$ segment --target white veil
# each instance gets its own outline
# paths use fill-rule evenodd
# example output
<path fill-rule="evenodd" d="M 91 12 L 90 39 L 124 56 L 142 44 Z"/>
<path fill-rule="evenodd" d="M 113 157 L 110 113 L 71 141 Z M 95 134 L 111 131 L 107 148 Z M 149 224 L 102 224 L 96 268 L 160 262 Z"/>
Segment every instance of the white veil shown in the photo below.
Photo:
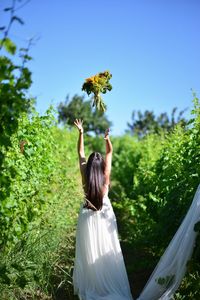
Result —
<path fill-rule="evenodd" d="M 195 239 L 197 234 L 194 230 L 194 226 L 200 219 L 200 184 L 197 189 L 191 205 L 183 221 L 161 258 L 157 265 L 140 295 L 136 300 L 165 300 L 172 299 L 173 295 L 179 286 L 184 275 L 186 271 L 186 265 L 192 254 L 195 243 Z"/>

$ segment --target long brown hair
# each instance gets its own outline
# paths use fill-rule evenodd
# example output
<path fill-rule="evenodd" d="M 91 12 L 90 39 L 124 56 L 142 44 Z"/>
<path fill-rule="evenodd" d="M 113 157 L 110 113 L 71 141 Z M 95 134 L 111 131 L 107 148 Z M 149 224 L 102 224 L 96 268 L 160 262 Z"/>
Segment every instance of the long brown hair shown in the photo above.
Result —
<path fill-rule="evenodd" d="M 105 177 L 104 173 L 105 169 L 105 161 L 101 154 L 98 152 L 93 152 L 89 157 L 87 162 L 86 169 L 86 202 L 87 200 L 85 207 L 86 207 L 93 210 L 101 210 L 103 203 L 103 191 L 102 189 L 105 182 Z"/>

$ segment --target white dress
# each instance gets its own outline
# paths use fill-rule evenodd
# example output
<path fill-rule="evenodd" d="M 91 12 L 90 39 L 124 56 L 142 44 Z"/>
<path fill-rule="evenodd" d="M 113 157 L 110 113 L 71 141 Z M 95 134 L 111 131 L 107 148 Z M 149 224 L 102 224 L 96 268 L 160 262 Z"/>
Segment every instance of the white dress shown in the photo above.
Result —
<path fill-rule="evenodd" d="M 122 253 L 118 237 L 116 218 L 109 198 L 108 197 L 108 187 L 103 199 L 103 208 L 99 211 L 95 211 L 85 208 L 81 205 L 78 221 L 76 235 L 76 250 L 73 277 L 74 294 L 77 294 L 81 300 L 132 300 L 129 284 Z"/>
<path fill-rule="evenodd" d="M 108 190 L 103 199 L 103 207 L 101 211 L 95 212 L 81 207 L 78 221 L 76 241 L 76 254 L 74 272 L 73 276 L 74 290 L 75 294 L 78 294 L 81 300 L 130 300 L 132 299 L 123 258 L 118 238 L 116 220 L 108 195 Z M 187 268 L 187 263 L 192 254 L 197 234 L 194 230 L 195 223 L 200 222 L 200 185 L 199 185 L 191 205 L 185 217 L 154 270 L 147 283 L 137 300 L 170 300 L 179 286 Z"/>

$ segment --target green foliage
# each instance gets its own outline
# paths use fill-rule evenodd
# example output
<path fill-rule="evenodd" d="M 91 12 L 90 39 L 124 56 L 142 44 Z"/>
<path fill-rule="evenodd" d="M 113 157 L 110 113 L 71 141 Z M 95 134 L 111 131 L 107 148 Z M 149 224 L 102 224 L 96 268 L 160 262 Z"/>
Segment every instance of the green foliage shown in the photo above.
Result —
<path fill-rule="evenodd" d="M 3 229 L 0 235 L 0 246 L 4 245 L 7 238 L 15 239 L 19 236 L 26 226 L 22 216 L 11 215 L 14 210 L 14 207 L 18 205 L 15 198 L 14 200 L 11 189 L 15 187 L 13 183 L 17 175 L 17 166 L 12 162 L 16 153 L 9 153 L 13 151 L 12 147 L 15 147 L 15 151 L 17 149 L 16 140 L 15 141 L 19 125 L 19 118 L 29 111 L 34 101 L 27 97 L 27 92 L 31 84 L 31 73 L 25 65 L 25 62 L 30 59 L 27 55 L 27 51 L 21 51 L 22 64 L 18 65 L 14 64 L 11 59 L 5 56 L 0 56 L 0 96 L 1 100 L 0 105 L 0 180 L 1 184 L 0 193 L 1 202 L 0 207 L 0 223 Z M 12 41 L 6 37 L 2 40 L 2 44 L 10 54 L 15 54 L 16 48 Z M 16 222 L 15 234 L 11 237 L 12 233 L 10 233 L 10 237 L 6 236 L 8 235 L 10 224 Z M 10 215 L 6 217 L 6 212 L 10 211 Z M 22 200 L 20 205 L 24 205 Z M 7 173 L 7 167 L 9 170 Z M 9 201 L 5 200 L 9 198 Z"/>
<path fill-rule="evenodd" d="M 26 67 L 13 64 L 13 63 L 8 57 L 4 56 L 0 56 L 0 66 L 1 64 L 0 73 L 0 95 L 1 99 L 0 110 L 0 142 L 8 146 L 10 145 L 10 136 L 15 133 L 18 127 L 18 119 L 23 112 L 28 112 L 31 104 L 32 99 L 27 99 L 26 93 L 29 88 L 31 84 L 31 72 Z M 1 159 L 2 161 L 2 153 L 0 153 Z"/>
<path fill-rule="evenodd" d="M 113 150 L 114 148 L 113 156 L 113 160 L 112 177 L 115 181 L 119 182 L 117 194 L 121 193 L 125 193 L 125 195 L 129 198 L 133 197 L 132 196 L 132 191 L 134 179 L 134 174 L 136 171 L 138 162 L 141 156 L 140 150 L 138 146 L 139 146 L 137 139 L 132 137 L 128 135 L 124 135 L 124 136 L 117 138 L 113 138 Z"/>
<path fill-rule="evenodd" d="M 10 147 L 1 146 L 1 150 L 4 155 L 4 160 L 2 166 L 2 174 L 1 178 L 3 178 L 0 190 L 1 197 L 0 210 L 0 224 L 1 228 L 0 239 L 0 246 L 10 246 L 14 243 L 20 240 L 22 234 L 30 230 L 32 221 L 40 215 L 45 205 L 45 193 L 49 188 L 49 184 L 54 168 L 54 153 L 55 143 L 52 137 L 51 129 L 55 122 L 53 116 L 49 110 L 45 116 L 39 116 L 34 110 L 29 118 L 24 112 L 18 120 L 18 131 L 11 136 L 11 143 Z"/>
<path fill-rule="evenodd" d="M 60 103 L 58 107 L 58 118 L 59 122 L 67 123 L 68 125 L 73 126 L 74 126 L 74 120 L 77 118 L 82 119 L 84 123 L 83 122 L 84 131 L 89 133 L 94 132 L 95 134 L 99 134 L 104 133 L 106 129 L 112 125 L 111 123 L 103 113 L 99 111 L 95 110 L 95 111 L 91 110 L 91 108 L 90 101 L 84 101 L 84 97 L 82 96 L 75 95 L 70 101 L 68 96 L 65 102 L 66 103 Z"/>
<path fill-rule="evenodd" d="M 200 170 L 200 103 L 194 92 L 194 109 L 192 110 L 193 118 L 184 126 L 180 123 L 175 126 L 170 132 L 163 131 L 158 134 L 148 134 L 142 139 L 137 140 L 135 137 L 125 137 L 114 139 L 114 145 L 112 189 L 111 193 L 112 199 L 116 201 L 114 205 L 118 218 L 122 241 L 131 243 L 131 248 L 137 248 L 143 251 L 150 253 L 154 261 L 151 268 L 153 269 L 156 263 L 155 258 L 158 260 L 181 223 L 190 205 L 199 182 Z M 183 282 L 179 290 L 175 299 L 199 299 L 199 281 L 197 280 L 199 273 L 200 242 L 198 237 L 192 261 L 188 264 L 188 273 Z M 194 229 L 198 231 L 199 226 L 198 222 Z M 148 270 L 148 261 L 146 261 L 146 267 Z"/>
<path fill-rule="evenodd" d="M 170 287 L 172 285 L 173 285 L 175 279 L 175 275 L 173 273 L 172 275 L 168 275 L 165 277 L 161 278 L 161 277 L 157 279 L 156 278 L 156 282 L 160 285 L 164 286 L 166 289 Z"/>
<path fill-rule="evenodd" d="M 77 131 L 68 132 L 65 130 L 61 130 L 53 126 L 54 122 L 50 110 L 47 115 L 41 117 L 35 113 L 30 120 L 24 115 L 20 122 L 19 131 L 17 135 L 20 141 L 27 141 L 21 148 L 17 140 L 13 137 L 14 142 L 8 156 L 12 158 L 12 164 L 17 165 L 18 175 L 15 179 L 14 183 L 15 187 L 12 191 L 12 198 L 17 204 L 14 208 L 10 206 L 11 214 L 23 218 L 26 226 L 19 232 L 16 239 L 11 243 L 12 234 L 16 238 L 15 229 L 17 223 L 11 223 L 9 228 L 4 229 L 6 235 L 11 238 L 7 241 L 7 248 L 1 251 L 0 260 L 0 283 L 1 299 L 21 299 L 25 297 L 32 299 L 50 299 L 61 291 L 66 297 L 66 299 L 71 299 L 72 291 L 72 285 L 71 280 L 74 252 L 74 236 L 77 213 L 82 196 L 77 159 L 76 149 L 77 135 Z M 32 212 L 31 218 L 27 221 L 27 209 Z M 10 211 L 5 211 L 4 216 L 10 216 Z M 6 172 L 9 174 L 9 167 Z"/>
<path fill-rule="evenodd" d="M 168 131 L 172 130 L 175 126 L 175 125 L 179 123 L 183 126 L 185 126 L 187 122 L 186 121 L 184 117 L 182 117 L 185 111 L 185 110 L 180 111 L 177 117 L 176 114 L 177 108 L 173 108 L 170 118 L 166 113 L 161 113 L 157 118 L 153 112 L 154 111 L 150 111 L 146 110 L 143 114 L 141 111 L 137 111 L 137 117 L 136 115 L 136 111 L 133 111 L 132 116 L 132 123 L 127 122 L 128 128 L 127 132 L 131 132 L 131 133 L 136 135 L 141 138 L 148 134 L 155 133 L 155 134 L 159 134 L 163 132 L 164 131 Z"/>
<path fill-rule="evenodd" d="M 196 269 L 199 271 L 194 271 L 190 273 L 187 274 L 183 280 L 180 287 L 178 291 L 174 296 L 173 300 L 186 300 L 190 299 L 195 300 L 199 300 L 200 296 L 200 283 L 199 278 L 200 274 L 199 265 L 196 264 Z"/>
<path fill-rule="evenodd" d="M 199 152 L 200 142 L 199 135 L 200 131 L 200 127 L 197 121 L 199 117 L 199 104 L 195 109 L 196 117 L 185 130 L 179 123 L 171 134 L 170 132 L 162 142 L 162 148 L 160 152 L 159 157 L 151 170 L 152 174 L 144 183 L 143 179 L 138 186 L 137 190 L 141 187 L 145 193 L 142 194 L 146 197 L 147 210 L 152 219 L 157 222 L 160 234 L 168 240 L 178 227 L 190 204 L 199 182 L 200 170 Z"/>
<path fill-rule="evenodd" d="M 122 182 L 126 196 L 136 201 L 143 198 L 143 203 L 148 214 L 152 221 L 157 223 L 159 234 L 162 234 L 163 241 L 167 242 L 180 223 L 190 204 L 197 186 L 200 173 L 199 151 L 200 143 L 199 135 L 200 131 L 199 121 L 199 104 L 197 98 L 195 98 L 195 107 L 193 111 L 195 118 L 191 120 L 187 127 L 178 124 L 171 133 L 159 135 L 148 135 L 141 140 L 134 142 L 134 137 L 132 142 L 123 140 L 121 153 L 120 147 L 116 149 L 113 162 L 114 169 L 113 174 L 117 182 Z"/>
<path fill-rule="evenodd" d="M 7 52 L 13 55 L 16 53 L 16 49 L 17 49 L 16 45 L 7 37 L 2 40 L 0 42 Z"/>
<path fill-rule="evenodd" d="M 31 83 L 31 73 L 25 65 L 31 58 L 28 54 L 31 40 L 27 48 L 20 48 L 19 53 L 22 60 L 20 65 L 14 63 L 10 57 L 17 53 L 17 47 L 8 37 L 9 30 L 13 22 L 24 23 L 15 13 L 20 7 L 15 7 L 17 1 L 13 1 L 11 6 L 3 10 L 10 13 L 10 21 L 7 28 L 2 26 L 4 36 L 0 41 L 0 51 L 3 47 L 3 53 L 8 52 L 8 56 L 4 55 L 0 56 L 0 96 L 1 100 L 0 109 L 0 201 L 0 293 L 1 300 L 32 299 L 60 299 L 59 292 L 67 299 L 73 299 L 71 277 L 74 253 L 74 240 L 75 224 L 82 195 L 78 179 L 78 168 L 76 150 L 77 132 L 73 131 L 69 132 L 56 128 L 52 109 L 48 110 L 42 117 L 33 108 L 34 101 L 27 96 Z"/>
<path fill-rule="evenodd" d="M 23 25 L 24 23 L 20 17 L 16 15 L 16 11 L 20 7 L 16 8 L 16 1 L 13 1 L 10 7 L 4 8 L 4 12 L 10 14 L 8 25 L 1 28 L 1 33 L 2 37 L 0 40 L 0 50 L 4 49 L 8 54 L 7 57 L 5 54 L 0 56 L 0 100 L 1 98 L 0 107 L 0 144 L 9 147 L 11 143 L 10 138 L 12 134 L 16 132 L 18 128 L 18 119 L 23 112 L 28 112 L 30 107 L 33 100 L 27 97 L 27 92 L 30 87 L 32 82 L 31 77 L 31 72 L 25 65 L 26 62 L 32 58 L 28 54 L 30 43 L 27 48 L 22 50 L 19 54 L 21 58 L 21 64 L 15 64 L 9 56 L 9 55 L 14 56 L 17 52 L 17 46 L 13 42 L 8 36 L 9 32 L 13 23 L 17 22 Z M 1 170 L 1 165 L 3 161 L 4 157 L 2 152 L 0 152 L 0 172 Z"/>
<path fill-rule="evenodd" d="M 87 150 L 90 152 L 86 153 L 87 157 L 91 152 L 99 152 L 103 155 L 105 155 L 105 144 L 104 135 L 96 136 L 85 135 L 85 145 Z"/>

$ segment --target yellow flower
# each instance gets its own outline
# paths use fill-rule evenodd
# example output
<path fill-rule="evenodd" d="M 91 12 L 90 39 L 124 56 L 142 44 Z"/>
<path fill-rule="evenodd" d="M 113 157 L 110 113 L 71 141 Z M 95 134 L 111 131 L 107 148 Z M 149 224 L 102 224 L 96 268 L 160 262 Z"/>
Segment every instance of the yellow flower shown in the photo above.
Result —
<path fill-rule="evenodd" d="M 94 99 L 96 99 L 96 101 L 94 103 L 99 110 L 105 111 L 106 108 L 102 98 L 101 99 L 100 93 L 104 93 L 105 94 L 108 89 L 109 92 L 112 88 L 111 83 L 110 85 L 109 81 L 112 76 L 109 71 L 106 71 L 99 73 L 86 79 L 82 87 L 82 90 L 86 91 L 89 96 L 91 92 L 92 93 L 94 94 Z"/>

